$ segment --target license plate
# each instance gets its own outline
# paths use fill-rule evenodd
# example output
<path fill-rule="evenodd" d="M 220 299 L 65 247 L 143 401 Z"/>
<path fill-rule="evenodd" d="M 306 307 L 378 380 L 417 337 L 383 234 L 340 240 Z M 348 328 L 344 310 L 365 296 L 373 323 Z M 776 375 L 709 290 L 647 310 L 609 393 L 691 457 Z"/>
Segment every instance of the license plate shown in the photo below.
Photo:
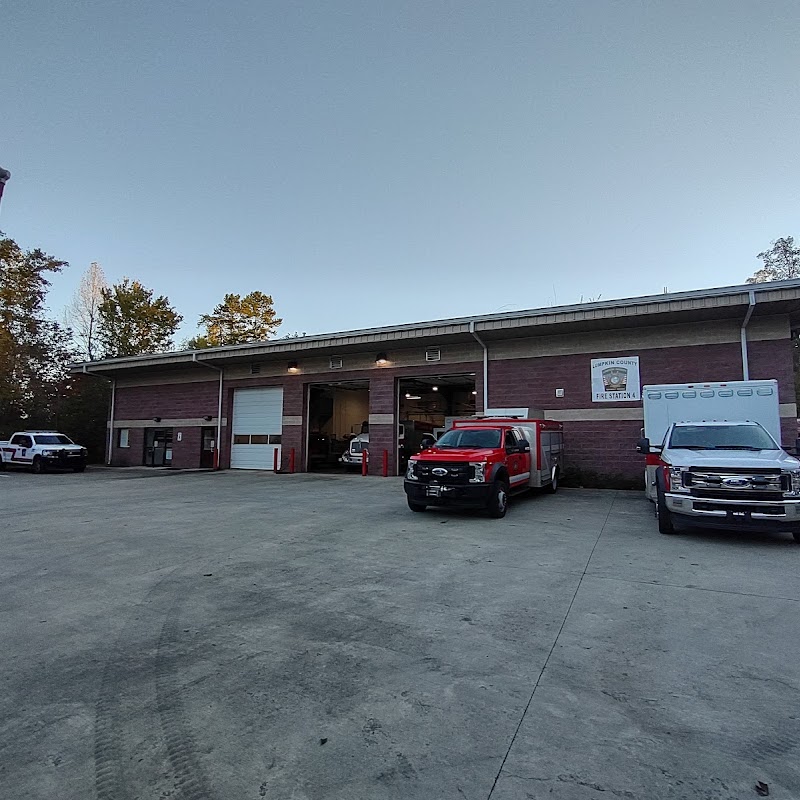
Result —
<path fill-rule="evenodd" d="M 441 493 L 441 488 L 438 486 L 427 486 L 427 496 L 439 497 Z"/>

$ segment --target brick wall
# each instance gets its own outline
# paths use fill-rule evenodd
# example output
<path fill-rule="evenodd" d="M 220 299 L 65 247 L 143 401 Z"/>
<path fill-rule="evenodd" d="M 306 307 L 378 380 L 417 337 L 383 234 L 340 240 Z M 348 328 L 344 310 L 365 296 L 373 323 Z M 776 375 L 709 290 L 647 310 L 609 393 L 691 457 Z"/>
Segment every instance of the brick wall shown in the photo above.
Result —
<path fill-rule="evenodd" d="M 525 407 L 548 411 L 557 419 L 559 409 L 585 410 L 587 419 L 565 422 L 565 438 L 571 464 L 583 470 L 635 479 L 643 472 L 643 459 L 633 451 L 642 424 L 640 420 L 592 420 L 592 412 L 642 407 L 640 402 L 593 403 L 591 398 L 590 359 L 639 355 L 642 384 L 732 380 L 742 379 L 740 344 L 733 342 L 653 349 L 604 351 L 489 361 L 490 407 Z M 284 416 L 299 418 L 303 423 L 282 426 L 282 469 L 288 469 L 291 449 L 295 450 L 296 469 L 301 472 L 305 464 L 308 384 L 349 380 L 370 380 L 370 414 L 396 414 L 397 379 L 425 375 L 475 373 L 478 409 L 482 398 L 482 362 L 468 362 L 459 364 L 433 364 L 416 367 L 391 367 L 274 377 L 256 376 L 226 381 L 222 417 L 233 419 L 233 392 L 238 388 L 280 385 L 284 390 Z M 214 381 L 120 388 L 117 392 L 115 414 L 116 419 L 189 418 L 216 417 L 218 382 Z M 749 349 L 751 379 L 777 378 L 781 403 L 795 403 L 791 340 L 787 338 L 750 342 Z M 397 442 L 394 424 L 378 423 L 371 425 L 371 474 L 381 474 L 383 450 L 388 451 L 390 472 L 395 471 Z M 182 427 L 183 441 L 173 443 L 173 466 L 189 467 L 200 465 L 200 427 Z M 142 464 L 144 431 L 133 428 L 130 433 L 130 448 L 119 450 L 114 439 L 114 464 Z M 222 427 L 220 466 L 230 466 L 230 427 Z M 785 445 L 794 445 L 796 425 L 791 418 L 781 421 Z M 564 388 L 564 398 L 555 398 L 555 388 Z M 586 334 L 587 346 L 592 342 L 591 334 Z"/>

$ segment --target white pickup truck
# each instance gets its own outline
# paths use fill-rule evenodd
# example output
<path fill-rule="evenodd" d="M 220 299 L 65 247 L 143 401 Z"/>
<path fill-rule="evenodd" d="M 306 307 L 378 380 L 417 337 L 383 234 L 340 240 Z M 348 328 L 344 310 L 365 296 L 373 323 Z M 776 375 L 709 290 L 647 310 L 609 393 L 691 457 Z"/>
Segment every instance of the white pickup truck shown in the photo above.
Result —
<path fill-rule="evenodd" d="M 777 382 L 764 380 L 717 383 L 647 386 L 643 387 L 645 428 L 637 449 L 647 456 L 646 493 L 656 506 L 659 532 L 673 534 L 679 521 L 700 526 L 788 532 L 800 543 L 800 460 L 787 454 L 781 447 Z"/>
<path fill-rule="evenodd" d="M 32 430 L 15 433 L 8 441 L 0 441 L 0 469 L 11 467 L 25 467 L 38 474 L 53 469 L 66 469 L 82 473 L 86 467 L 88 451 L 75 443 L 65 435 L 57 432 Z"/>

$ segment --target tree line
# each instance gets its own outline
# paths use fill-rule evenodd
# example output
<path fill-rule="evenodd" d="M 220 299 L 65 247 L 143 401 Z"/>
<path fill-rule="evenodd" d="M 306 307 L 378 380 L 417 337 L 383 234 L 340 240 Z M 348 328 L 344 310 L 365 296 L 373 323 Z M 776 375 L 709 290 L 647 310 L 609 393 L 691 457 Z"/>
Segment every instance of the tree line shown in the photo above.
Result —
<path fill-rule="evenodd" d="M 61 429 L 89 448 L 95 461 L 102 459 L 105 444 L 109 389 L 108 382 L 94 375 L 70 375 L 70 363 L 169 351 L 175 347 L 175 336 L 183 318 L 166 297 L 143 285 L 140 281 L 126 277 L 117 283 L 108 284 L 100 266 L 94 262 L 83 276 L 63 322 L 50 318 L 46 303 L 51 278 L 69 265 L 37 249 L 26 250 L 0 232 L 0 439 L 6 438 L 15 430 L 26 428 L 52 428 Z M 229 293 L 210 313 L 201 315 L 197 323 L 203 332 L 179 345 L 185 349 L 197 349 L 267 340 L 283 322 L 276 314 L 272 297 L 257 290 L 245 295 Z M 747 282 L 752 283 L 800 277 L 800 249 L 790 235 L 772 242 L 770 248 L 756 255 L 763 265 Z M 800 344 L 795 337 L 796 375 L 800 366 Z M 294 338 L 302 334 L 292 333 L 285 338 Z"/>
<path fill-rule="evenodd" d="M 175 336 L 183 318 L 166 296 L 157 294 L 138 280 L 126 277 L 109 285 L 99 264 L 93 262 L 83 276 L 61 322 L 52 318 L 46 304 L 52 276 L 67 268 L 67 262 L 55 258 L 38 249 L 25 250 L 0 231 L 0 440 L 21 429 L 52 428 L 62 430 L 90 449 L 92 459 L 101 460 L 105 449 L 107 412 L 110 392 L 108 381 L 95 375 L 70 374 L 71 363 L 170 351 L 176 347 Z M 275 312 L 272 297 L 258 290 L 245 295 L 227 293 L 221 302 L 197 321 L 203 332 L 177 345 L 184 349 L 197 349 L 265 340 L 272 337 L 282 322 Z"/>

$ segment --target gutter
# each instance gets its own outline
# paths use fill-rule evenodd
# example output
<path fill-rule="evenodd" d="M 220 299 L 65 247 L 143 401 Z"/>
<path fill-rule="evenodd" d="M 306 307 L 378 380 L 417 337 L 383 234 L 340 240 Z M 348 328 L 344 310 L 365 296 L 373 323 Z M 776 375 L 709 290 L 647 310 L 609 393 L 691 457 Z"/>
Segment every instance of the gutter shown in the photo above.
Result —
<path fill-rule="evenodd" d="M 749 292 L 749 302 L 747 311 L 740 330 L 742 359 L 743 380 L 749 380 L 749 364 L 746 329 L 756 305 L 755 291 L 751 289 Z"/>
<path fill-rule="evenodd" d="M 483 349 L 483 413 L 486 413 L 488 406 L 488 349 L 486 345 L 475 331 L 475 321 L 471 320 L 469 323 L 469 332 Z"/>
<path fill-rule="evenodd" d="M 214 469 L 219 471 L 220 467 L 221 433 L 222 406 L 223 404 L 223 381 L 224 369 L 203 361 L 197 361 L 197 352 L 192 352 L 192 362 L 199 365 L 218 371 L 219 375 L 218 405 L 217 426 L 217 434 L 214 461 Z"/>

